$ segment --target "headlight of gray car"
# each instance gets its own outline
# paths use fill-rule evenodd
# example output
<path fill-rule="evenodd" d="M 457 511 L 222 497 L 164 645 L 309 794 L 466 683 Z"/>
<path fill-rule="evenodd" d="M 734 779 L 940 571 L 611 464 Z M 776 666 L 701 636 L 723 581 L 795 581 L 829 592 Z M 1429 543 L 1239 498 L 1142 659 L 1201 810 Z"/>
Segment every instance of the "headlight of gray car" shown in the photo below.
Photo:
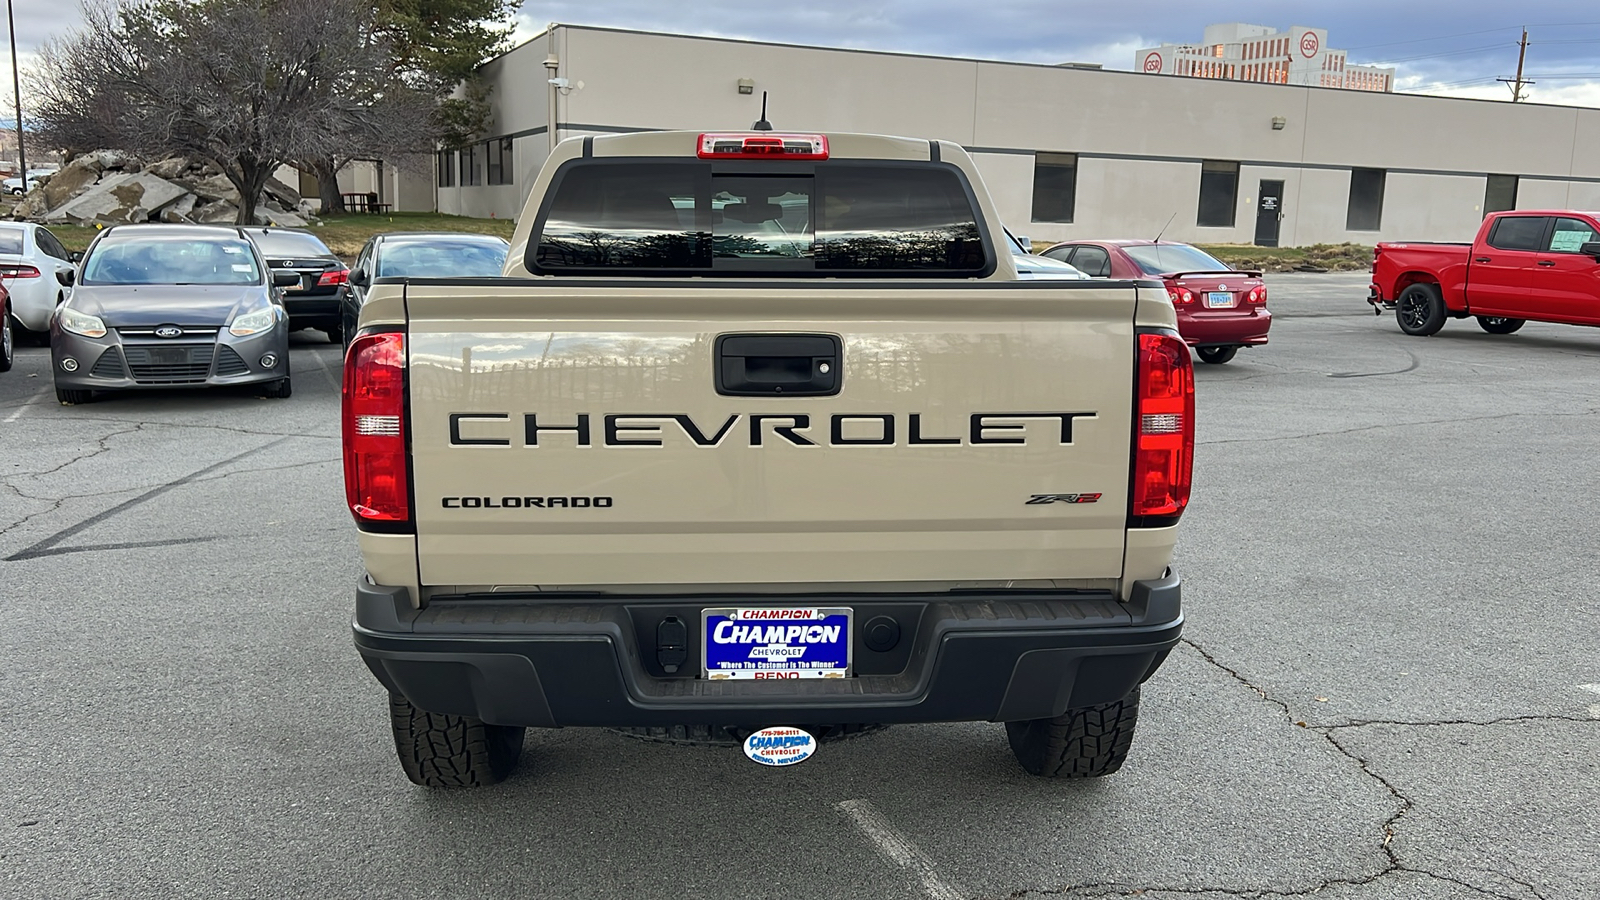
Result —
<path fill-rule="evenodd" d="M 270 306 L 265 308 L 237 316 L 229 328 L 230 334 L 241 337 L 261 333 L 271 330 L 276 322 L 276 313 L 275 308 Z"/>
<path fill-rule="evenodd" d="M 62 307 L 60 321 L 63 329 L 72 333 L 88 337 L 97 338 L 104 337 L 107 333 L 107 329 L 104 323 L 100 318 L 77 311 L 69 307 Z"/>

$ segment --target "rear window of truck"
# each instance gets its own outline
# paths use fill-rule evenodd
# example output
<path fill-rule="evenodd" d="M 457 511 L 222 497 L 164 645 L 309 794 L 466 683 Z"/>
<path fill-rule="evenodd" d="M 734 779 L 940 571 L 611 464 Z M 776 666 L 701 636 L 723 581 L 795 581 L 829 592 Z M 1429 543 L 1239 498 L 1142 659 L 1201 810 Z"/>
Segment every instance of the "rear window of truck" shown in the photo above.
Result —
<path fill-rule="evenodd" d="M 935 164 L 848 162 L 715 165 L 699 160 L 588 160 L 571 162 L 558 173 L 534 229 L 527 260 L 531 272 L 571 274 L 792 276 L 800 275 L 865 276 L 907 275 L 972 277 L 987 274 L 993 266 L 969 187 L 956 168 Z"/>

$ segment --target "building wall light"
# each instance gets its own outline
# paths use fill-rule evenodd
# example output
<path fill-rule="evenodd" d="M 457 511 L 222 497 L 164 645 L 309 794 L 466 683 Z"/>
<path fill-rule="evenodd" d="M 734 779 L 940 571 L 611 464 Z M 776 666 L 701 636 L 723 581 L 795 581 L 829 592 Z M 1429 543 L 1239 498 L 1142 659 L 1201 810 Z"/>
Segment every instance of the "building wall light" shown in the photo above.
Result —
<path fill-rule="evenodd" d="M 737 83 L 738 93 L 742 95 L 748 95 L 753 94 L 755 84 L 752 78 L 740 78 Z"/>
<path fill-rule="evenodd" d="M 1286 126 L 1286 118 L 1281 116 L 1276 116 L 1271 119 L 1271 126 L 1272 130 L 1279 131 L 1283 130 Z"/>

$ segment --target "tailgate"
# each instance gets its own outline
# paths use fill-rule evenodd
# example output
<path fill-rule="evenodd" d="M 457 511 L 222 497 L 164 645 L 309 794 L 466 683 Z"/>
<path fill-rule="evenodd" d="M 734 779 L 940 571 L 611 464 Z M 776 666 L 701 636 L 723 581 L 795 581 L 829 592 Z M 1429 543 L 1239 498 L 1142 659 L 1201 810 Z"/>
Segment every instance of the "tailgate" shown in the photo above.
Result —
<path fill-rule="evenodd" d="M 414 498 L 421 580 L 427 586 L 582 586 L 898 582 L 1119 578 L 1122 572 L 1128 492 L 1136 288 L 1118 283 L 763 284 L 525 282 L 407 285 Z M 723 341 L 729 335 L 838 338 L 837 394 L 794 397 L 806 376 L 772 353 L 823 354 L 796 367 L 825 362 L 830 341 Z M 732 396 L 719 392 L 719 366 L 745 366 L 756 391 L 789 385 L 789 395 Z"/>

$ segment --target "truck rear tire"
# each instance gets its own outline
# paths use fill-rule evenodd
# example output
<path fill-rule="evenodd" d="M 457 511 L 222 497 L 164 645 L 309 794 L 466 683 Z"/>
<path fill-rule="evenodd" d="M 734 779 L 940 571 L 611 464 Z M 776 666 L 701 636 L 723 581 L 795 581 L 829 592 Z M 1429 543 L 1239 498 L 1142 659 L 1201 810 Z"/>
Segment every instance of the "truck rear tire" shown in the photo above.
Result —
<path fill-rule="evenodd" d="M 1201 361 L 1208 364 L 1219 365 L 1231 361 L 1237 353 L 1238 347 L 1234 346 L 1225 346 L 1223 347 L 1202 347 L 1197 349 L 1197 354 Z"/>
<path fill-rule="evenodd" d="M 435 788 L 475 787 L 499 783 L 514 769 L 521 752 L 525 731 L 522 727 L 492 725 L 470 717 L 429 713 L 417 708 L 401 695 L 391 694 L 389 703 L 392 729 L 399 760 L 408 779 L 418 785 Z"/>
<path fill-rule="evenodd" d="M 1122 701 L 1078 709 L 1069 709 L 1064 715 L 1054 718 L 1005 723 L 1010 745 L 1020 765 L 1032 775 L 1056 778 L 1094 778 L 1112 774 L 1120 769 L 1130 751 L 1138 714 L 1140 692 L 1137 688 Z"/>
<path fill-rule="evenodd" d="M 1527 320 L 1498 317 L 1478 316 L 1476 318 L 1479 325 L 1484 331 L 1491 334 L 1504 335 L 1513 333 L 1520 329 Z"/>
<path fill-rule="evenodd" d="M 1417 283 L 1409 286 L 1401 293 L 1396 302 L 1397 323 L 1404 333 L 1415 336 L 1429 336 L 1435 334 L 1443 327 L 1446 317 L 1446 310 L 1438 287 L 1428 283 Z"/>

